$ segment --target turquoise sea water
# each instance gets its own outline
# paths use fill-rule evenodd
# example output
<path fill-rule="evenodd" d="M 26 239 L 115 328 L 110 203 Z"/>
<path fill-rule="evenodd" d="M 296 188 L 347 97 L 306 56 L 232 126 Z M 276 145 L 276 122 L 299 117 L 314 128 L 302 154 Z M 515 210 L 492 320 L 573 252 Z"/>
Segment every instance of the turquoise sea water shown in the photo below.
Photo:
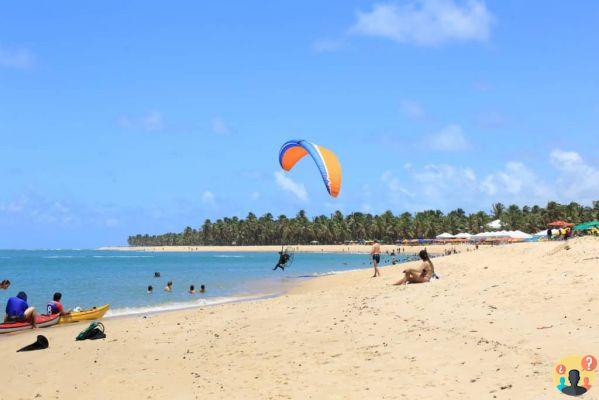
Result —
<path fill-rule="evenodd" d="M 77 306 L 84 308 L 108 303 L 112 306 L 108 315 L 122 315 L 175 309 L 226 302 L 267 295 L 278 295 L 292 282 L 310 277 L 369 267 L 370 263 L 368 255 L 360 254 L 317 254 L 297 253 L 291 265 L 284 271 L 271 271 L 279 256 L 275 253 L 161 253 L 88 250 L 0 250 L 0 280 L 9 279 L 12 283 L 8 290 L 0 290 L 0 302 L 3 312 L 7 297 L 16 295 L 21 290 L 27 292 L 29 304 L 43 310 L 55 291 L 63 292 L 63 303 L 68 309 Z M 201 284 L 206 285 L 207 293 L 191 295 L 187 292 L 192 283 L 198 290 Z M 170 294 L 162 291 L 167 281 L 173 281 L 173 290 Z M 154 293 L 149 296 L 146 292 L 148 284 L 154 286 Z M 382 265 L 389 263 L 389 256 L 383 256 Z M 161 278 L 154 278 L 154 272 L 161 272 Z"/>

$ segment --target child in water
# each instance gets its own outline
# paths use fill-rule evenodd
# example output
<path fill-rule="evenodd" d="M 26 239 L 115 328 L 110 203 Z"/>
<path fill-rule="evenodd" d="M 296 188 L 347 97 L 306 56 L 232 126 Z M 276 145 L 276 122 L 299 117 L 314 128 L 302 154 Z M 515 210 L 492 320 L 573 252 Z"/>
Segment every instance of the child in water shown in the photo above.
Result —
<path fill-rule="evenodd" d="M 153 286 L 151 285 L 149 285 L 147 289 L 147 294 L 152 294 L 153 292 Z"/>
<path fill-rule="evenodd" d="M 205 293 L 205 285 L 202 284 L 200 288 L 200 293 Z"/>
<path fill-rule="evenodd" d="M 196 293 L 194 285 L 190 285 L 189 292 L 189 294 L 194 294 Z"/>
<path fill-rule="evenodd" d="M 172 287 L 173 285 L 172 281 L 168 281 L 170 282 L 167 282 L 167 284 L 164 289 L 165 292 L 170 292 L 172 291 Z"/>

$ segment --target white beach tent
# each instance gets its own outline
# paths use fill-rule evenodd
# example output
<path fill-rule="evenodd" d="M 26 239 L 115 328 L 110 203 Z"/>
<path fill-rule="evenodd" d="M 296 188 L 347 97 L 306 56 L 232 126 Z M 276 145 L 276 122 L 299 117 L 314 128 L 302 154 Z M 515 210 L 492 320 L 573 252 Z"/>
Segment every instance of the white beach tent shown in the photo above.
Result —
<path fill-rule="evenodd" d="M 436 236 L 437 239 L 443 239 L 454 238 L 455 236 L 449 233 L 446 232 Z"/>
<path fill-rule="evenodd" d="M 488 238 L 507 237 L 517 239 L 529 239 L 533 236 L 518 230 L 514 231 L 500 230 L 502 231 L 485 232 L 481 232 L 473 237 L 480 238 Z"/>
<path fill-rule="evenodd" d="M 518 239 L 529 239 L 533 237 L 532 235 L 526 233 L 519 230 L 515 230 L 517 231 L 510 231 L 510 237 Z"/>
<path fill-rule="evenodd" d="M 468 239 L 474 236 L 468 233 L 460 233 L 456 235 L 455 234 L 455 238 Z"/>
<path fill-rule="evenodd" d="M 534 234 L 534 236 L 546 236 L 547 234 L 547 230 L 542 230 Z M 557 229 L 552 229 L 552 235 L 555 235 L 559 234 L 559 230 Z"/>

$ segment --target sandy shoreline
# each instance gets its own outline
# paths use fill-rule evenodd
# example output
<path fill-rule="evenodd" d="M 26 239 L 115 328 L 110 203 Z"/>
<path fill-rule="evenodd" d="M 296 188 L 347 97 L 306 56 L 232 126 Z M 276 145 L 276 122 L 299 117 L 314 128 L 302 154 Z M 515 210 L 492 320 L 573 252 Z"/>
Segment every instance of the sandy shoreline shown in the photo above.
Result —
<path fill-rule="evenodd" d="M 107 246 L 98 248 L 97 250 L 120 251 L 161 252 L 277 252 L 281 250 L 281 246 L 278 245 L 274 246 L 267 246 L 140 246 L 136 247 L 122 246 Z M 289 245 L 288 248 L 294 251 L 304 253 L 370 253 L 372 245 Z M 441 244 L 409 246 L 405 245 L 381 245 L 382 252 L 390 252 L 401 248 L 407 253 L 416 254 L 422 249 L 426 247 L 430 253 L 442 253 L 446 249 L 450 249 L 455 248 L 458 252 L 474 250 L 474 245 L 457 243 L 444 245 Z"/>
<path fill-rule="evenodd" d="M 391 399 L 412 398 L 435 399 L 525 399 L 558 398 L 550 377 L 555 361 L 572 353 L 599 353 L 599 295 L 599 238 L 585 238 L 562 242 L 528 243 L 491 247 L 435 259 L 435 267 L 442 279 L 429 284 L 398 287 L 389 285 L 400 277 L 400 267 L 383 267 L 381 278 L 370 279 L 370 269 L 310 279 L 280 297 L 150 315 L 106 319 L 107 340 L 75 342 L 73 337 L 86 326 L 77 324 L 0 337 L 0 350 L 3 355 L 1 399 L 38 398 L 222 399 Z M 14 350 L 32 342 L 39 332 L 50 339 L 49 350 L 18 354 Z M 584 398 L 598 398 L 593 390 Z"/>

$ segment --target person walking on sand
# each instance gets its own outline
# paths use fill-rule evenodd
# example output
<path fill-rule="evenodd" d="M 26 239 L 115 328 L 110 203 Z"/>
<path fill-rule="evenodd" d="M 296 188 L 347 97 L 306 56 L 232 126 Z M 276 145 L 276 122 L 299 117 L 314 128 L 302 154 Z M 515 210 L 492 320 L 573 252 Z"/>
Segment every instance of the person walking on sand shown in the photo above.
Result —
<path fill-rule="evenodd" d="M 378 266 L 380 262 L 380 245 L 377 240 L 375 240 L 372 246 L 371 252 L 370 254 L 372 258 L 373 262 L 374 270 L 374 275 L 371 277 L 376 277 L 380 276 L 380 272 Z"/>
<path fill-rule="evenodd" d="M 434 274 L 434 267 L 432 263 L 426 250 L 421 250 L 419 253 L 422 263 L 419 269 L 407 269 L 403 271 L 404 277 L 399 281 L 393 285 L 404 285 L 408 283 L 422 283 L 430 281 Z"/>

